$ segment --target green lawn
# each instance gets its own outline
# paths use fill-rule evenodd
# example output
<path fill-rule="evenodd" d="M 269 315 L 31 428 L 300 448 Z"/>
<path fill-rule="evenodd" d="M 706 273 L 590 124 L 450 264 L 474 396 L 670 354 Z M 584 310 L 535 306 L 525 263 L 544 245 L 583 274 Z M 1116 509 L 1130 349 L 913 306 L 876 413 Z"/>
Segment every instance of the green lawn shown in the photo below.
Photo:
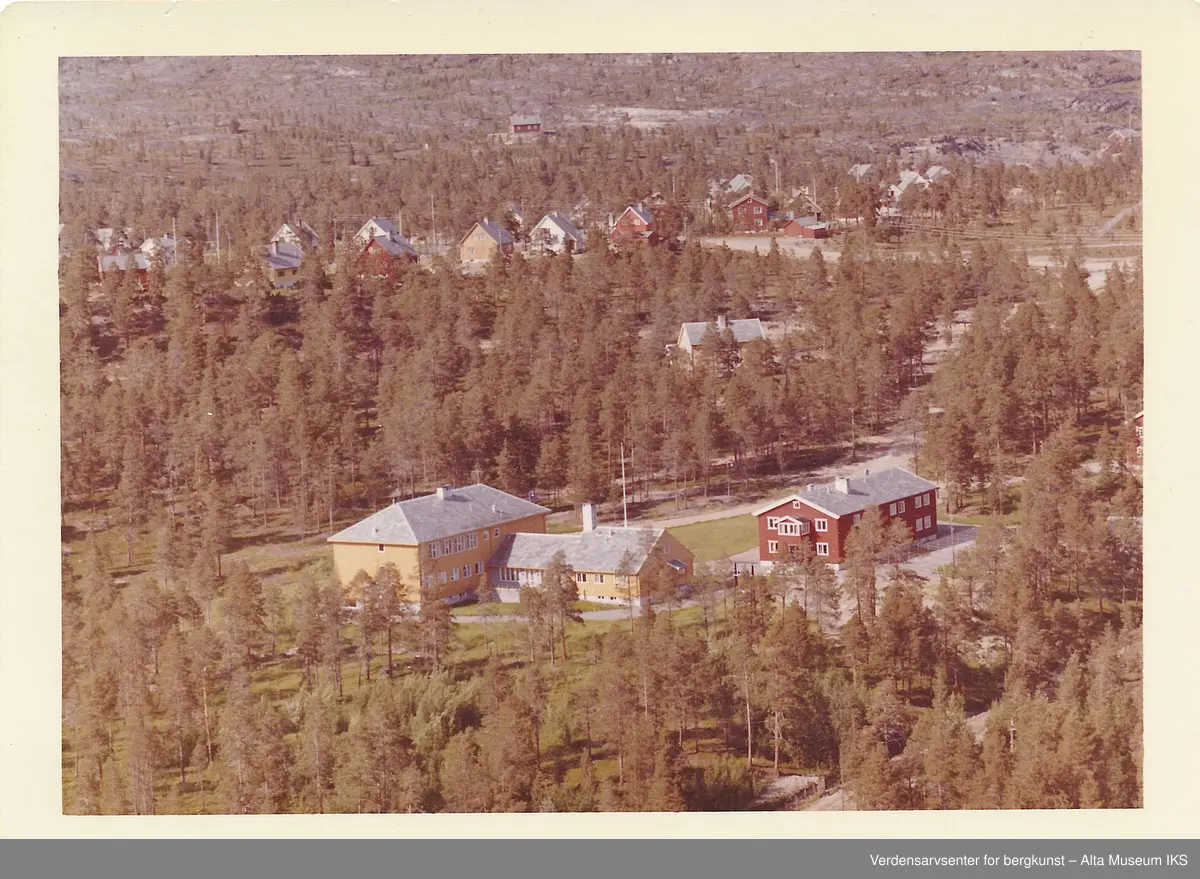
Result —
<path fill-rule="evenodd" d="M 723 558 L 753 548 L 758 543 L 757 519 L 749 513 L 671 528 L 671 533 L 682 543 L 694 553 L 696 562 L 704 562 Z"/>
<path fill-rule="evenodd" d="M 486 614 L 492 617 L 517 616 L 522 614 L 520 603 L 512 602 L 492 602 L 484 604 L 473 604 L 454 608 L 452 614 L 456 617 L 478 617 Z M 587 611 L 612 609 L 615 605 L 601 604 L 585 601 L 577 601 L 574 605 L 575 609 L 583 612 Z"/>

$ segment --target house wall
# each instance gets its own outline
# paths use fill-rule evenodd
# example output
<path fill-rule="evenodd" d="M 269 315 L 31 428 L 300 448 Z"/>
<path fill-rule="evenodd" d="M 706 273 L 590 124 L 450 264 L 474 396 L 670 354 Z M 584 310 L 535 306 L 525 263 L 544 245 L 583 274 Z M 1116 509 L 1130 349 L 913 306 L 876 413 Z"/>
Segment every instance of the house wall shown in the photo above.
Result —
<path fill-rule="evenodd" d="M 473 594 L 480 578 L 475 566 L 483 571 L 499 540 L 509 533 L 546 533 L 546 514 L 541 513 L 493 526 L 485 530 L 481 529 L 450 536 L 450 540 L 473 533 L 477 535 L 477 546 L 471 549 L 443 554 L 444 539 L 439 539 L 439 557 L 429 559 L 429 571 L 435 578 L 433 590 L 439 597 L 453 600 L 455 596 L 469 596 Z M 407 587 L 406 600 L 416 604 L 419 600 L 418 563 L 421 549 L 428 549 L 429 543 L 417 546 L 383 545 L 382 553 L 378 544 L 334 543 L 335 570 L 339 581 L 345 589 L 360 569 L 375 577 L 381 566 L 389 562 L 396 564 Z M 462 566 L 468 566 L 470 573 L 464 577 L 461 573 Z M 459 580 L 452 579 L 452 570 L 459 570 Z M 439 573 L 446 573 L 446 583 L 440 582 Z"/>
<path fill-rule="evenodd" d="M 465 262 L 470 261 L 487 260 L 498 247 L 497 242 L 482 229 L 477 224 L 469 235 L 465 238 L 460 247 L 460 259 Z"/>
<path fill-rule="evenodd" d="M 766 203 L 756 199 L 752 199 L 735 206 L 732 210 L 732 224 L 735 229 L 743 231 L 753 231 L 767 228 L 768 222 L 768 215 Z"/>
<path fill-rule="evenodd" d="M 763 560 L 776 559 L 787 553 L 789 547 L 797 546 L 808 540 L 814 552 L 817 542 L 830 544 L 827 562 L 839 564 L 844 561 L 846 542 L 854 525 L 854 513 L 848 513 L 835 518 L 800 501 L 787 500 L 760 515 L 758 521 L 760 555 Z M 898 507 L 895 516 L 890 515 L 890 503 L 882 506 L 881 512 L 886 525 L 894 518 L 905 521 L 915 541 L 937 534 L 936 490 L 931 489 L 919 495 L 928 497 L 930 502 L 917 508 L 915 501 L 918 495 L 914 494 L 903 499 L 904 511 L 900 512 Z M 800 536 L 782 535 L 767 528 L 767 518 L 787 516 L 787 514 L 810 522 L 809 534 Z M 818 517 L 829 521 L 829 531 L 822 533 L 816 531 L 815 521 Z M 931 522 L 928 528 L 917 528 L 917 521 L 930 516 Z M 774 553 L 770 552 L 770 541 L 776 542 L 778 550 Z"/>

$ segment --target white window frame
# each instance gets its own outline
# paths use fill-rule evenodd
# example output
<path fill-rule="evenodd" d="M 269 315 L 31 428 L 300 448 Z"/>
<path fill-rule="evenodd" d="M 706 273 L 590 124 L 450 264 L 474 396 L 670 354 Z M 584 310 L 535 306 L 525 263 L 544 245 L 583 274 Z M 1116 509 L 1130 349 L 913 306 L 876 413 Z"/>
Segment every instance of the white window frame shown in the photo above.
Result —
<path fill-rule="evenodd" d="M 452 539 L 448 538 L 444 540 L 442 545 L 443 555 L 448 555 L 452 554 L 453 550 L 453 543 Z"/>
<path fill-rule="evenodd" d="M 452 568 L 450 572 L 450 577 L 451 581 L 457 582 L 460 578 L 459 573 L 459 569 L 456 565 L 456 567 Z"/>
<path fill-rule="evenodd" d="M 897 506 L 894 502 L 889 505 L 889 516 L 895 516 L 897 512 Z"/>
<path fill-rule="evenodd" d="M 471 564 L 467 564 L 462 566 L 462 578 L 466 579 L 471 576 Z"/>
<path fill-rule="evenodd" d="M 440 545 L 438 541 L 433 541 L 429 546 L 430 550 L 430 554 L 431 558 L 436 559 L 440 556 Z"/>
<path fill-rule="evenodd" d="M 860 523 L 861 519 L 861 513 L 854 513 L 852 521 L 852 526 Z"/>
<path fill-rule="evenodd" d="M 467 535 L 467 549 L 476 549 L 478 546 L 478 537 L 477 533 L 473 532 Z"/>
<path fill-rule="evenodd" d="M 816 543 L 816 556 L 829 556 L 829 543 Z"/>
<path fill-rule="evenodd" d="M 798 500 L 793 500 L 792 505 L 793 509 L 802 509 L 802 502 Z"/>
<path fill-rule="evenodd" d="M 579 583 L 587 583 L 587 572 L 576 572 L 576 581 Z"/>
<path fill-rule="evenodd" d="M 434 575 L 429 574 L 424 577 L 425 587 L 432 587 L 434 584 Z"/>
<path fill-rule="evenodd" d="M 500 529 L 497 527 L 493 529 L 493 537 L 497 539 L 500 535 Z"/>
<path fill-rule="evenodd" d="M 482 533 L 483 539 L 485 541 L 489 540 L 489 536 L 490 532 L 489 531 L 485 529 Z"/>
<path fill-rule="evenodd" d="M 445 571 L 439 571 L 438 574 L 438 582 L 441 584 L 445 584 L 447 581 L 447 575 Z"/>
<path fill-rule="evenodd" d="M 378 552 L 380 553 L 384 553 L 385 551 L 385 545 L 383 544 L 378 544 Z"/>
<path fill-rule="evenodd" d="M 914 499 L 914 508 L 918 509 L 922 508 L 923 504 L 923 500 L 921 495 L 917 495 Z"/>
<path fill-rule="evenodd" d="M 905 500 L 901 500 L 897 502 L 897 513 L 902 514 L 905 512 Z"/>
<path fill-rule="evenodd" d="M 767 529 L 771 531 L 776 531 L 778 528 L 780 517 L 767 517 Z"/>
<path fill-rule="evenodd" d="M 475 562 L 475 574 L 478 575 L 482 574 L 483 570 L 483 562 Z"/>
<path fill-rule="evenodd" d="M 779 550 L 778 549 L 778 541 L 768 541 L 768 554 L 777 554 Z"/>
<path fill-rule="evenodd" d="M 465 540 L 463 535 L 457 535 L 454 539 L 454 552 L 459 553 L 463 552 L 465 548 Z"/>
<path fill-rule="evenodd" d="M 598 573 L 594 575 L 596 584 L 603 584 L 605 581 L 605 575 L 602 573 Z"/>
<path fill-rule="evenodd" d="M 764 209 L 760 206 L 754 206 L 754 215 L 762 215 Z"/>
<path fill-rule="evenodd" d="M 787 521 L 785 522 L 780 522 L 778 529 L 778 533 L 783 536 L 800 536 L 802 533 L 801 523 L 794 521 Z"/>
<path fill-rule="evenodd" d="M 930 505 L 931 501 L 930 497 L 930 493 L 926 492 L 924 496 L 926 505 Z"/>
<path fill-rule="evenodd" d="M 824 533 L 828 532 L 828 518 L 815 518 L 814 523 L 815 531 L 819 533 Z"/>

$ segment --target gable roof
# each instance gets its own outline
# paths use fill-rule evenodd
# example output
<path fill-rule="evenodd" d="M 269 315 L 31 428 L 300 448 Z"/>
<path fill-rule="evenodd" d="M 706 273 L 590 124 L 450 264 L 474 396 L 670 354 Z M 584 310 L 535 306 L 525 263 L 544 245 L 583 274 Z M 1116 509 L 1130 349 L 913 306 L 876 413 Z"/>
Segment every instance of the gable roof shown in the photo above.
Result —
<path fill-rule="evenodd" d="M 148 255 L 140 251 L 123 251 L 115 254 L 100 255 L 99 260 L 99 271 L 103 273 L 115 269 L 123 272 L 129 268 L 129 261 L 131 257 L 138 270 L 148 271 L 150 267 Z"/>
<path fill-rule="evenodd" d="M 726 322 L 726 326 L 732 333 L 736 342 L 740 344 L 752 341 L 765 339 L 765 333 L 762 327 L 760 319 L 738 319 Z M 681 328 L 681 336 L 685 336 L 689 344 L 693 347 L 701 343 L 711 324 L 704 322 L 685 322 Z"/>
<path fill-rule="evenodd" d="M 419 254 L 407 239 L 397 233 L 390 235 L 378 235 L 368 241 L 365 246 L 369 247 L 373 242 L 393 257 L 406 256 L 419 259 Z"/>
<path fill-rule="evenodd" d="M 534 124 L 539 125 L 541 124 L 540 116 L 529 114 L 515 114 L 510 117 L 510 124 L 514 126 L 521 125 L 530 125 Z"/>
<path fill-rule="evenodd" d="M 927 491 L 937 491 L 936 484 L 915 475 L 903 468 L 892 468 L 860 477 L 852 477 L 847 480 L 848 492 L 839 491 L 834 483 L 814 486 L 802 492 L 778 499 L 753 512 L 755 516 L 759 516 L 788 502 L 798 500 L 812 507 L 835 517 L 856 513 L 870 506 L 877 506 Z"/>
<path fill-rule="evenodd" d="M 732 209 L 745 201 L 752 200 L 759 202 L 765 206 L 769 203 L 764 199 L 752 193 L 748 193 L 730 204 L 728 209 Z"/>
<path fill-rule="evenodd" d="M 477 226 L 489 237 L 499 245 L 510 244 L 516 241 L 508 231 L 498 224 L 486 217 L 475 223 L 461 239 L 460 244 L 466 240 L 474 231 Z"/>
<path fill-rule="evenodd" d="M 565 238 L 569 238 L 579 243 L 583 243 L 583 234 L 565 215 L 557 211 L 551 211 L 544 216 L 534 228 L 534 232 L 546 226 L 555 226 Z"/>
<path fill-rule="evenodd" d="M 899 176 L 899 183 L 893 186 L 899 192 L 905 191 L 907 187 L 915 183 L 923 185 L 927 185 L 929 181 L 924 178 L 920 173 L 914 170 L 901 170 Z"/>
<path fill-rule="evenodd" d="M 271 268 L 276 270 L 293 269 L 299 268 L 303 257 L 303 251 L 299 246 L 286 240 L 274 241 L 267 246 L 265 256 L 266 263 Z"/>
<path fill-rule="evenodd" d="M 542 513 L 550 513 L 547 508 L 483 484 L 476 484 L 462 488 L 446 489 L 442 498 L 436 493 L 398 502 L 329 537 L 327 542 L 397 545 L 412 545 L 497 525 Z"/>
<path fill-rule="evenodd" d="M 390 237 L 399 235 L 399 231 L 391 221 L 381 216 L 368 220 L 353 237 L 362 244 L 367 244 L 370 239 L 381 236 Z"/>
<path fill-rule="evenodd" d="M 301 220 L 294 224 L 285 222 L 270 240 L 274 242 L 291 240 L 299 243 L 307 243 L 311 246 L 318 244 L 319 236 L 308 224 Z"/>
<path fill-rule="evenodd" d="M 949 175 L 950 171 L 941 165 L 934 165 L 927 169 L 924 176 L 927 181 L 931 182 L 935 182 Z"/>
<path fill-rule="evenodd" d="M 731 192 L 736 192 L 753 186 L 754 180 L 753 176 L 749 174 L 739 173 L 732 178 L 726 186 L 726 191 Z"/>
<path fill-rule="evenodd" d="M 620 222 L 626 214 L 632 212 L 639 221 L 648 226 L 653 225 L 654 219 L 650 212 L 641 205 L 632 205 L 627 207 L 617 219 L 616 223 Z"/>
<path fill-rule="evenodd" d="M 650 551 L 664 533 L 664 529 L 600 526 L 591 531 L 563 534 L 518 533 L 506 535 L 488 561 L 489 567 L 505 567 L 535 569 L 545 569 L 556 552 L 562 552 L 568 565 L 577 571 L 615 573 L 620 566 L 622 558 L 629 552 L 632 574 L 637 574 L 646 562 Z"/>
<path fill-rule="evenodd" d="M 874 165 L 867 163 L 860 163 L 852 166 L 849 170 L 848 174 L 855 177 L 860 182 L 871 170 Z"/>

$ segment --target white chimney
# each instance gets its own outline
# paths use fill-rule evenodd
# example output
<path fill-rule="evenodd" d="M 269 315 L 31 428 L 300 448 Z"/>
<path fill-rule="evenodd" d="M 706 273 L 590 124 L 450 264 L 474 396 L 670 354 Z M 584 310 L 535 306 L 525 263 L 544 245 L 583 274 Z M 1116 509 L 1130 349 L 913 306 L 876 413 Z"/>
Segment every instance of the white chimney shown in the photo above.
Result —
<path fill-rule="evenodd" d="M 726 327 L 726 319 L 724 315 L 718 315 L 716 320 L 716 324 L 718 332 L 723 332 Z"/>
<path fill-rule="evenodd" d="M 870 475 L 870 471 L 869 469 L 865 469 L 864 472 L 864 476 L 868 476 Z"/>
<path fill-rule="evenodd" d="M 438 486 L 436 490 L 437 497 L 441 500 L 444 500 L 446 497 L 446 486 Z"/>
<path fill-rule="evenodd" d="M 848 478 L 843 477 L 835 478 L 835 490 L 846 495 L 850 493 Z"/>
<path fill-rule="evenodd" d="M 582 504 L 582 517 L 583 531 L 586 532 L 594 531 L 597 524 L 597 519 L 596 504 L 589 502 Z"/>

